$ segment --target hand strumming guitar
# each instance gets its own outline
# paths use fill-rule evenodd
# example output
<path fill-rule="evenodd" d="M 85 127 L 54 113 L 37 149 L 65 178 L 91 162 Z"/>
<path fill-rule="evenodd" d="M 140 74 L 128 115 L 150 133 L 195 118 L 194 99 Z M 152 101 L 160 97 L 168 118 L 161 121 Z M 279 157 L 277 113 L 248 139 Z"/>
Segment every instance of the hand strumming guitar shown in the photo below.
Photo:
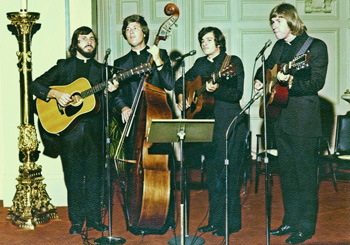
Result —
<path fill-rule="evenodd" d="M 277 78 L 279 82 L 284 83 L 288 83 L 289 88 L 291 88 L 292 84 L 293 76 L 289 74 L 285 74 L 281 71 L 280 70 L 277 74 Z"/>
<path fill-rule="evenodd" d="M 73 101 L 70 94 L 54 89 L 51 89 L 48 94 L 47 97 L 48 98 L 52 99 L 52 98 L 56 99 L 59 104 L 63 107 L 66 107 L 69 103 Z"/>
<path fill-rule="evenodd" d="M 206 82 L 206 90 L 209 92 L 214 92 L 219 86 L 219 84 L 218 83 L 214 83 L 214 85 L 212 81 L 208 82 Z"/>
<path fill-rule="evenodd" d="M 183 112 L 183 96 L 184 95 L 180 94 L 178 96 L 178 102 L 177 106 L 181 112 L 182 110 Z M 186 100 L 186 109 L 190 107 L 190 105 L 187 99 Z"/>

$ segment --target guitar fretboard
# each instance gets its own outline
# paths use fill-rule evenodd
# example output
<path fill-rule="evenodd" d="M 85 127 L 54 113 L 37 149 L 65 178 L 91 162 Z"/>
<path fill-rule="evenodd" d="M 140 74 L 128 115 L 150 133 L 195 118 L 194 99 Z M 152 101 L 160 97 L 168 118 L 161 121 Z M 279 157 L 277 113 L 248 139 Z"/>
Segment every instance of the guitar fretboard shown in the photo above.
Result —
<path fill-rule="evenodd" d="M 115 79 L 119 82 L 120 82 L 131 76 L 135 74 L 135 72 L 138 74 L 146 73 L 152 67 L 148 64 L 143 64 L 145 65 L 140 66 L 117 75 Z M 104 82 L 90 88 L 86 90 L 81 93 L 82 98 L 85 98 L 102 90 L 106 87 L 105 84 L 105 82 Z M 112 78 L 108 80 L 111 81 L 114 79 Z"/>
<path fill-rule="evenodd" d="M 85 98 L 102 90 L 105 88 L 105 83 L 101 83 L 99 84 L 94 86 L 89 89 L 86 90 L 81 93 L 82 98 Z"/>

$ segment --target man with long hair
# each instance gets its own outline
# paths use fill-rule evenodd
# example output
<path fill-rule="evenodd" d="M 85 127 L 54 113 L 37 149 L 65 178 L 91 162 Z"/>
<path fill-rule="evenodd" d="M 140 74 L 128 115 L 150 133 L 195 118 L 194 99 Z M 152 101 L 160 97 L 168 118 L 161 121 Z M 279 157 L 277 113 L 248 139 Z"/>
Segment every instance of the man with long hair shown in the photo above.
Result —
<path fill-rule="evenodd" d="M 109 228 L 102 223 L 101 210 L 104 159 L 103 144 L 104 140 L 103 129 L 103 111 L 101 109 L 96 113 L 85 114 L 83 119 L 71 130 L 67 132 L 64 131 L 56 140 L 60 147 L 60 153 L 64 174 L 64 178 L 68 195 L 68 213 L 71 223 L 70 234 L 80 234 L 85 221 L 87 228 L 93 228 L 99 231 L 105 231 Z M 99 63 L 94 59 L 98 42 L 96 37 L 91 28 L 83 26 L 79 28 L 73 33 L 72 40 L 69 50 L 71 57 L 63 60 L 58 60 L 57 64 L 35 80 L 30 86 L 30 92 L 38 98 L 45 101 L 55 99 L 60 106 L 65 107 L 69 106 L 72 101 L 71 95 L 58 89 L 49 88 L 52 86 L 63 86 L 68 85 L 79 78 L 86 78 L 92 86 L 102 83 L 104 79 L 104 65 Z M 119 85 L 117 82 L 113 83 L 109 82 L 108 90 L 111 92 L 117 89 Z M 103 92 L 96 93 L 96 100 L 103 101 Z"/>
<path fill-rule="evenodd" d="M 206 118 L 215 118 L 213 138 L 212 143 L 202 143 L 202 151 L 204 155 L 207 169 L 207 181 L 209 196 L 209 216 L 208 225 L 199 228 L 199 232 L 211 232 L 216 236 L 225 236 L 225 185 L 226 133 L 232 120 L 241 112 L 240 101 L 243 95 L 244 81 L 244 71 L 243 64 L 240 58 L 234 55 L 230 56 L 226 54 L 226 43 L 225 38 L 220 29 L 213 27 L 203 27 L 198 34 L 198 40 L 201 48 L 205 56 L 198 58 L 192 67 L 185 74 L 186 81 L 192 82 L 199 76 L 203 79 L 210 77 L 215 74 L 230 66 L 235 68 L 234 72 L 232 76 L 219 78 L 215 82 L 206 82 L 206 94 L 214 98 L 214 111 L 207 114 Z M 240 176 L 242 172 L 242 161 L 246 129 L 244 113 L 236 121 L 230 129 L 228 136 L 229 184 L 228 196 L 229 200 L 228 216 L 229 220 L 228 229 L 229 234 L 237 232 L 241 229 Z M 176 81 L 175 90 L 178 101 L 178 108 L 183 111 L 182 77 Z M 186 100 L 186 110 L 190 106 Z"/>
<path fill-rule="evenodd" d="M 299 70 L 290 72 L 278 71 L 277 77 L 279 84 L 288 90 L 288 103 L 282 107 L 280 113 L 274 123 L 274 131 L 277 145 L 281 184 L 283 197 L 284 213 L 282 224 L 279 228 L 270 231 L 270 235 L 274 236 L 291 235 L 285 243 L 294 244 L 302 243 L 313 236 L 315 232 L 318 208 L 317 166 L 315 160 L 318 137 L 322 135 L 321 128 L 320 105 L 318 93 L 323 87 L 325 83 L 328 61 L 327 45 L 321 40 L 309 37 L 306 31 L 306 27 L 301 20 L 294 6 L 286 3 L 282 3 L 273 8 L 269 17 L 271 27 L 278 40 L 275 44 L 266 62 L 266 69 L 272 70 L 276 64 L 288 64 L 295 58 L 304 55 L 308 55 L 305 60 L 306 66 Z M 262 66 L 255 75 L 255 90 L 262 90 Z"/>

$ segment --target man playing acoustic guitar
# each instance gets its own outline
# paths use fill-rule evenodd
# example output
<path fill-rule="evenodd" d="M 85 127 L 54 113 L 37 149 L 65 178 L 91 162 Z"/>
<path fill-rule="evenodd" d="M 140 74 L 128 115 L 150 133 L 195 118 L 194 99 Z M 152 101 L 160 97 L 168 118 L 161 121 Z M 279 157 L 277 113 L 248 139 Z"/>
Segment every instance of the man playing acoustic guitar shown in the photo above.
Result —
<path fill-rule="evenodd" d="M 105 231 L 109 228 L 102 223 L 101 208 L 104 159 L 105 154 L 103 151 L 104 128 L 103 123 L 103 110 L 100 110 L 96 113 L 91 113 L 85 114 L 83 119 L 70 131 L 63 132 L 56 140 L 60 148 L 61 159 L 63 167 L 65 183 L 67 188 L 68 198 L 68 212 L 71 223 L 70 234 L 80 234 L 85 221 L 87 228 L 93 228 L 99 231 Z M 104 65 L 97 62 L 94 58 L 96 53 L 97 41 L 96 37 L 92 30 L 88 27 L 83 26 L 79 28 L 73 33 L 72 40 L 69 50 L 71 57 L 63 60 L 59 60 L 56 65 L 35 80 L 30 86 L 30 92 L 38 98 L 44 101 L 57 100 L 58 103 L 55 109 L 59 107 L 66 108 L 73 100 L 71 94 L 62 91 L 58 89 L 49 88 L 54 85 L 63 87 L 70 84 L 79 78 L 86 78 L 93 85 L 103 83 L 103 77 L 105 73 Z M 108 90 L 111 92 L 117 89 L 119 85 L 118 82 L 113 83 L 109 82 Z M 96 94 L 97 99 L 102 100 L 103 92 Z M 50 120 L 57 120 L 55 117 Z"/>
<path fill-rule="evenodd" d="M 197 99 L 199 100 L 205 96 L 213 98 L 214 102 L 214 106 L 213 111 L 209 112 L 206 118 L 215 118 L 213 138 L 212 143 L 202 143 L 202 151 L 205 157 L 207 169 L 207 180 L 209 195 L 209 218 L 208 225 L 199 228 L 199 232 L 212 232 L 216 236 L 225 236 L 225 230 L 225 138 L 226 132 L 232 120 L 240 113 L 241 109 L 239 102 L 243 95 L 244 75 L 244 71 L 243 64 L 240 58 L 236 56 L 228 56 L 226 53 L 226 43 L 225 38 L 221 31 L 215 27 L 205 27 L 198 34 L 198 41 L 205 56 L 198 58 L 191 69 L 186 72 L 185 77 L 188 82 L 186 87 L 188 87 L 197 80 L 203 80 L 203 85 L 206 91 Z M 228 212 L 229 218 L 229 225 L 228 229 L 229 233 L 238 232 L 241 228 L 241 218 L 240 185 L 239 178 L 242 168 L 241 164 L 246 128 L 244 121 L 244 114 L 241 115 L 231 129 L 228 135 L 229 169 L 229 208 Z M 183 111 L 182 77 L 176 81 L 175 87 L 175 91 L 178 101 L 178 108 Z M 186 111 L 191 110 L 190 98 L 186 92 Z M 219 72 L 222 71 L 228 71 L 233 68 L 232 73 Z M 203 79 L 209 76 L 209 81 Z"/>
<path fill-rule="evenodd" d="M 275 120 L 274 130 L 276 139 L 284 208 L 284 218 L 280 227 L 270 231 L 270 235 L 279 236 L 291 234 L 285 243 L 294 244 L 299 244 L 311 238 L 315 232 L 318 208 L 317 168 L 315 160 L 317 145 L 317 138 L 322 135 L 321 127 L 320 106 L 318 91 L 322 89 L 325 83 L 328 61 L 327 45 L 322 41 L 315 38 L 309 38 L 306 32 L 306 28 L 293 5 L 284 3 L 273 8 L 269 17 L 271 27 L 278 40 L 275 44 L 265 64 L 267 69 L 272 70 L 276 64 L 287 64 L 301 55 L 307 54 L 307 64 L 295 71 L 286 69 L 277 73 L 278 85 L 284 86 L 288 93 L 288 102 L 281 107 L 279 114 Z M 262 68 L 260 68 L 255 77 L 255 90 L 262 90 Z"/>

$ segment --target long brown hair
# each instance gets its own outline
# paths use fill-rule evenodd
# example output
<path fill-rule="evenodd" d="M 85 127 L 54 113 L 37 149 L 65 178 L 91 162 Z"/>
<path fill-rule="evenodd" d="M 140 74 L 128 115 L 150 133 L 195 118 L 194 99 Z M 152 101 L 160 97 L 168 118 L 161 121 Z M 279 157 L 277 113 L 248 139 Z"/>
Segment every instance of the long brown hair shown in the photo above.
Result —
<path fill-rule="evenodd" d="M 97 49 L 98 41 L 96 36 L 92 29 L 86 26 L 82 26 L 75 30 L 72 36 L 71 44 L 69 48 L 69 52 L 71 57 L 76 56 L 76 52 L 78 47 L 78 36 L 81 35 L 87 35 L 91 33 L 93 33 L 95 39 L 96 47 L 95 45 L 95 50 Z"/>
<path fill-rule="evenodd" d="M 288 25 L 293 35 L 298 36 L 302 34 L 303 32 L 307 30 L 306 26 L 305 26 L 300 18 L 296 9 L 293 5 L 286 3 L 281 3 L 272 9 L 269 17 L 270 25 L 272 25 L 272 18 L 278 17 L 286 19 Z"/>

